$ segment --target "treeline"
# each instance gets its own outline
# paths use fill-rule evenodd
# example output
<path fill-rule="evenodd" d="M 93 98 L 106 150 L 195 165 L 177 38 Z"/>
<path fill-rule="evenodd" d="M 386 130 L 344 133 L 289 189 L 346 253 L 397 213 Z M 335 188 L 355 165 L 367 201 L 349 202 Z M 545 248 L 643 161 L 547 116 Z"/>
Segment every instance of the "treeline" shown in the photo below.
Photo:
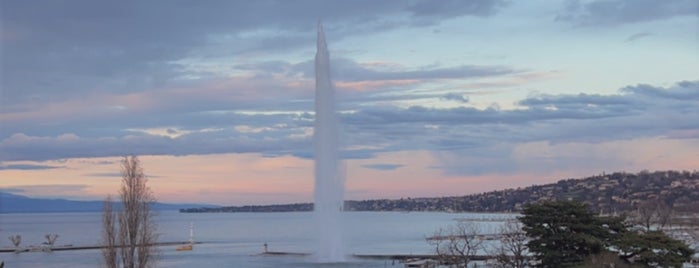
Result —
<path fill-rule="evenodd" d="M 209 207 L 199 208 L 194 208 L 180 209 L 180 212 L 185 213 L 228 213 L 257 212 L 292 212 L 313 211 L 313 203 L 296 203 L 294 204 L 286 204 L 264 205 L 233 206 L 222 207 L 214 208 Z"/>
<path fill-rule="evenodd" d="M 581 179 L 565 179 L 555 183 L 462 196 L 449 197 L 388 199 L 353 201 L 345 201 L 345 211 L 436 211 L 459 212 L 520 212 L 525 204 L 549 200 L 569 200 L 584 203 L 591 209 L 603 214 L 611 214 L 634 210 L 646 200 L 657 200 L 667 205 L 675 212 L 696 212 L 699 207 L 699 171 L 658 171 L 652 172 L 645 171 L 637 173 L 619 172 L 588 177 Z M 312 203 L 296 204 L 257 206 L 236 206 L 216 208 L 202 208 L 182 209 L 181 212 L 265 212 L 312 211 Z"/>

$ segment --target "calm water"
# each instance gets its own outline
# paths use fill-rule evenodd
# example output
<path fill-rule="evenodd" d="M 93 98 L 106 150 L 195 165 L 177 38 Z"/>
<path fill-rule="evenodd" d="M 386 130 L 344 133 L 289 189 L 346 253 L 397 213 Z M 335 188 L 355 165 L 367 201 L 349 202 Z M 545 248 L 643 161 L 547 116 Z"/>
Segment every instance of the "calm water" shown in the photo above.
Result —
<path fill-rule="evenodd" d="M 160 242 L 188 240 L 190 221 L 195 225 L 195 240 L 204 244 L 196 245 L 192 252 L 176 252 L 174 246 L 160 247 L 159 267 L 333 267 L 391 267 L 391 261 L 375 260 L 352 260 L 340 265 L 329 265 L 315 264 L 312 257 L 288 256 L 260 256 L 265 242 L 271 251 L 302 252 L 309 253 L 314 247 L 314 238 L 312 214 L 300 212 L 288 213 L 242 213 L 186 214 L 171 211 L 158 213 Z M 350 212 L 343 214 L 346 243 L 346 252 L 353 254 L 422 254 L 431 253 L 432 249 L 425 241 L 435 230 L 455 223 L 457 219 L 470 218 L 506 218 L 512 215 L 500 214 L 411 213 L 375 212 Z M 23 246 L 42 244 L 45 234 L 55 233 L 60 235 L 55 245 L 95 245 L 100 241 L 101 213 L 52 213 L 48 214 L 0 214 L 0 248 L 11 248 L 10 235 L 21 234 Z M 77 251 L 12 253 L 0 253 L 0 260 L 5 262 L 7 267 L 102 267 L 100 250 L 81 250 Z M 483 233 L 494 233 L 499 226 L 499 222 L 478 222 Z"/>

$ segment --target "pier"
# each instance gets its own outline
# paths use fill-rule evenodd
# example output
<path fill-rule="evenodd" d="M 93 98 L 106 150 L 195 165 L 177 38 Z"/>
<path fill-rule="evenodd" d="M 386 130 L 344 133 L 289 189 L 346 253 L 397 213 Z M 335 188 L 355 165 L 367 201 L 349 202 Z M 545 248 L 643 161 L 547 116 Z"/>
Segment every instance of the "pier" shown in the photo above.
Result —
<path fill-rule="evenodd" d="M 444 259 L 440 260 L 440 256 L 432 254 L 354 254 L 347 256 L 351 259 L 359 259 L 382 260 L 391 261 L 393 265 L 398 264 L 404 267 L 439 267 L 439 265 L 448 264 Z M 312 255 L 311 253 L 291 252 L 274 252 L 270 251 L 268 252 L 264 252 L 258 255 L 267 256 L 295 256 L 304 257 Z M 487 261 L 495 258 L 495 256 L 481 255 L 476 255 L 474 256 L 470 256 L 470 261 Z"/>
<path fill-rule="evenodd" d="M 83 250 L 92 250 L 105 248 L 106 246 L 101 245 L 83 246 L 66 245 L 56 246 L 51 247 L 44 245 L 39 245 L 35 246 L 31 246 L 18 248 L 1 248 L 0 253 L 11 253 L 34 252 L 60 251 Z M 162 242 L 153 244 L 156 246 L 170 246 L 187 245 L 191 243 L 188 241 L 183 241 L 179 242 Z M 193 244 L 199 244 L 198 242 Z"/>
<path fill-rule="evenodd" d="M 439 258 L 439 256 L 432 254 L 353 254 L 351 255 L 347 255 L 351 258 L 364 259 L 387 260 L 397 260 L 402 261 L 418 259 L 431 259 L 435 260 Z M 264 252 L 258 255 L 267 256 L 308 256 L 312 255 L 311 253 L 297 252 L 278 252 L 270 251 L 268 252 Z M 493 256 L 481 255 L 477 255 L 475 256 L 471 256 L 471 260 L 478 261 L 483 261 L 494 258 Z"/>

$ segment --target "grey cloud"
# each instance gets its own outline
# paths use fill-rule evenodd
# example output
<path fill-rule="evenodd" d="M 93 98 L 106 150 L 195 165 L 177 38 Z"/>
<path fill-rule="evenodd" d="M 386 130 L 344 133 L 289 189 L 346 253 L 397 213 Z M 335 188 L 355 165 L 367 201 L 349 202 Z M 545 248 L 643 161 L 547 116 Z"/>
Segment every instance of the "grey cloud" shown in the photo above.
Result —
<path fill-rule="evenodd" d="M 374 102 L 404 100 L 414 100 L 431 98 L 463 102 L 468 102 L 467 92 L 460 93 L 450 89 L 446 90 L 431 89 L 419 94 L 415 94 L 407 91 L 415 88 L 419 88 L 422 83 L 443 79 L 463 80 L 470 79 L 500 77 L 528 74 L 526 71 L 504 66 L 483 66 L 465 65 L 449 67 L 442 67 L 434 65 L 420 66 L 414 68 L 398 67 L 379 69 L 345 58 L 339 58 L 331 61 L 334 82 L 338 83 L 349 82 L 378 82 L 394 80 L 412 80 L 421 82 L 414 84 L 396 86 L 389 83 L 385 85 L 376 84 L 367 93 L 359 93 L 350 89 L 338 86 L 340 101 L 339 105 L 344 108 L 351 109 L 355 105 L 365 104 Z M 301 76 L 311 81 L 314 77 L 313 61 L 308 61 L 293 63 L 282 61 L 269 61 L 236 65 L 236 69 L 251 71 L 255 73 L 259 79 L 270 79 L 275 75 L 282 75 L 288 77 L 296 77 Z M 293 104 L 303 105 L 307 108 L 312 106 L 312 96 L 308 95 L 307 98 L 299 99 Z M 283 105 L 288 108 L 288 102 Z M 279 103 L 273 105 L 279 108 Z M 262 105 L 255 103 L 258 108 Z"/>
<path fill-rule="evenodd" d="M 465 79 L 470 78 L 500 76 L 521 73 L 524 71 L 505 66 L 489 66 L 463 65 L 450 67 L 430 66 L 420 66 L 416 68 L 395 67 L 389 70 L 380 70 L 362 65 L 362 64 L 353 60 L 345 58 L 333 58 L 331 62 L 333 78 L 336 81 L 371 81 L 421 79 Z M 301 74 L 305 77 L 311 79 L 314 77 L 313 60 L 293 64 L 281 61 L 270 61 L 252 64 L 245 64 L 237 65 L 236 68 L 244 70 L 254 70 L 261 74 L 267 74 L 272 73 L 292 75 L 297 74 Z"/>
<path fill-rule="evenodd" d="M 403 165 L 397 164 L 369 164 L 367 165 L 362 165 L 362 167 L 370 169 L 378 170 L 382 171 L 386 171 L 393 170 L 403 167 Z"/>
<path fill-rule="evenodd" d="M 24 164 L 9 164 L 11 165 L 0 164 L 0 170 L 40 170 L 55 169 L 60 168 L 62 167 L 47 165 Z"/>
<path fill-rule="evenodd" d="M 233 131 L 223 130 L 190 134 L 175 138 L 145 134 L 116 137 L 85 138 L 72 134 L 63 135 L 56 137 L 39 137 L 22 134 L 16 134 L 0 142 L 0 147 L 3 151 L 0 160 L 7 161 L 32 159 L 37 161 L 53 159 L 91 157 L 134 155 L 177 155 L 235 153 L 290 154 L 294 151 L 301 150 L 307 150 L 311 147 L 309 138 L 293 138 L 277 133 L 237 133 Z"/>
<path fill-rule="evenodd" d="M 499 144 L 545 141 L 551 143 L 580 142 L 587 143 L 660 136 L 669 137 L 690 135 L 699 129 L 699 81 L 684 81 L 667 88 L 644 85 L 629 86 L 621 89 L 619 94 L 607 95 L 582 94 L 572 95 L 540 95 L 532 96 L 517 103 L 522 108 L 515 110 L 460 108 L 431 108 L 416 106 L 404 108 L 366 103 L 347 107 L 354 112 L 342 113 L 344 147 L 355 148 L 359 145 L 371 149 L 347 149 L 342 152 L 342 158 L 370 158 L 381 152 L 413 150 L 448 151 L 484 155 Z M 267 156 L 292 155 L 307 158 L 312 157 L 312 142 L 307 132 L 312 128 L 312 113 L 246 114 L 233 112 L 219 113 L 199 112 L 145 119 L 133 119 L 139 127 L 176 127 L 183 135 L 173 138 L 134 132 L 121 132 L 117 135 L 84 135 L 92 132 L 87 128 L 75 128 L 77 134 L 39 136 L 31 133 L 24 134 L 16 133 L 0 141 L 1 161 L 22 160 L 43 160 L 79 157 L 116 156 L 131 154 L 156 155 L 164 154 L 175 155 L 227 153 L 259 153 Z M 134 128 L 127 117 L 110 123 L 112 125 Z M 499 148 L 491 158 L 496 160 L 499 154 L 505 154 L 507 150 Z M 485 170 L 495 166 L 487 162 L 480 165 Z M 249 128 L 236 131 L 234 126 L 245 126 Z M 303 110 L 308 111 L 312 109 L 310 101 Z M 443 93 L 433 95 L 438 99 Z M 64 130 L 72 128 L 69 123 Z"/>
<path fill-rule="evenodd" d="M 53 185 L 25 185 L 15 186 L 9 189 L 3 189 L 3 191 L 18 193 L 23 193 L 35 191 L 59 193 L 77 191 L 82 191 L 89 186 L 82 184 L 55 184 Z"/>
<path fill-rule="evenodd" d="M 114 178 L 120 178 L 122 177 L 121 173 L 117 172 L 105 172 L 103 173 L 91 173 L 83 174 L 86 176 L 93 177 L 97 177 Z"/>
<path fill-rule="evenodd" d="M 32 100 L 46 101 L 70 98 L 89 91 L 126 92 L 141 91 L 178 83 L 190 76 L 204 76 L 208 75 L 187 70 L 181 60 L 208 58 L 219 58 L 253 50 L 277 51 L 286 50 L 313 43 L 315 22 L 319 18 L 323 19 L 338 39 L 348 36 L 409 26 L 408 21 L 419 18 L 423 24 L 435 24 L 448 17 L 491 14 L 498 10 L 493 7 L 502 1 L 479 1 L 458 5 L 448 1 L 414 1 L 407 11 L 405 1 L 330 1 L 309 0 L 305 1 L 206 1 L 202 2 L 138 1 L 108 3 L 89 1 L 53 1 L 40 4 L 17 1 L 4 2 L 1 15 L 4 32 L 2 66 L 3 105 Z"/>
<path fill-rule="evenodd" d="M 101 196 L 94 196 L 86 192 L 88 185 L 80 184 L 54 184 L 50 185 L 22 185 L 14 186 L 11 188 L 0 188 L 0 192 L 7 192 L 27 196 L 47 198 L 79 200 L 82 199 L 91 200 L 102 198 Z"/>
<path fill-rule="evenodd" d="M 419 1 L 411 3 L 407 8 L 413 15 L 420 17 L 426 17 L 437 16 L 441 17 L 448 16 L 460 16 L 467 14 L 477 16 L 487 16 L 495 13 L 506 4 L 506 1 L 500 0 L 479 0 L 465 1 L 455 0 L 433 1 L 425 0 L 427 1 Z"/>
<path fill-rule="evenodd" d="M 588 26 L 611 26 L 623 24 L 657 20 L 680 16 L 697 16 L 699 13 L 699 2 L 692 0 L 679 0 L 667 1 L 645 0 L 596 0 L 592 1 L 570 0 L 567 4 L 562 13 L 557 16 L 556 20 L 568 21 L 577 25 Z"/>
<path fill-rule="evenodd" d="M 0 139 L 5 138 L 17 133 L 23 133 L 35 136 L 54 136 L 78 131 L 81 137 L 117 137 L 130 134 L 126 129 L 139 129 L 159 127 L 174 130 L 199 130 L 205 128 L 224 128 L 238 125 L 265 126 L 278 124 L 305 125 L 310 124 L 297 114 L 312 109 L 313 104 L 310 98 L 312 90 L 300 91 L 301 95 L 296 96 L 283 85 L 266 83 L 261 79 L 252 81 L 247 85 L 250 89 L 235 85 L 230 86 L 255 95 L 261 95 L 252 99 L 248 97 L 239 97 L 240 93 L 234 90 L 219 91 L 214 89 L 215 93 L 209 93 L 206 85 L 195 85 L 198 89 L 185 94 L 173 94 L 166 90 L 156 94 L 145 95 L 142 99 L 154 104 L 144 110 L 134 110 L 126 109 L 115 112 L 106 112 L 89 107 L 81 110 L 73 116 L 64 117 L 57 119 L 48 114 L 27 120 L 4 121 L 0 119 L 4 127 L 0 129 Z M 238 113 L 238 111 L 291 111 L 286 114 L 274 114 L 262 116 Z M 269 96 L 286 96 L 283 98 L 273 98 Z"/>
<path fill-rule="evenodd" d="M 523 110 L 501 110 L 492 108 L 481 110 L 475 108 L 463 107 L 445 109 L 427 108 L 420 106 L 413 106 L 405 109 L 401 108 L 367 108 L 353 114 L 344 117 L 343 119 L 350 124 L 389 124 L 412 123 L 435 124 L 493 124 L 491 123 L 521 125 L 532 121 L 549 120 L 580 119 L 591 119 L 613 117 L 627 115 L 633 111 L 621 109 L 601 109 L 594 107 L 586 107 L 584 109 L 569 109 L 551 110 L 533 107 Z M 575 105 L 579 108 L 585 107 L 584 105 Z"/>
<path fill-rule="evenodd" d="M 650 36 L 654 34 L 647 32 L 641 32 L 628 36 L 625 40 L 625 42 L 634 42 L 636 41 Z"/>
<path fill-rule="evenodd" d="M 463 94 L 454 93 L 452 92 L 453 93 L 448 93 L 442 96 L 441 98 L 447 100 L 451 100 L 460 102 L 465 103 L 469 102 L 469 98 L 464 96 Z"/>
<path fill-rule="evenodd" d="M 27 191 L 21 188 L 0 188 L 0 192 L 10 193 L 17 194 L 21 194 L 26 192 Z"/>
<path fill-rule="evenodd" d="M 550 105 L 564 106 L 573 105 L 571 106 L 598 105 L 612 106 L 621 105 L 631 105 L 633 101 L 620 95 L 613 96 L 605 95 L 593 95 L 582 93 L 575 95 L 542 95 L 530 97 L 520 101 L 517 103 L 520 105 L 532 107 L 538 107 Z"/>
<path fill-rule="evenodd" d="M 408 70 L 380 71 L 364 67 L 353 61 L 345 59 L 340 59 L 333 62 L 333 69 L 338 79 L 350 81 L 381 80 L 429 79 L 461 79 L 477 77 L 482 77 L 503 75 L 516 73 L 520 72 L 507 67 L 493 66 L 479 66 L 465 65 L 453 67 L 445 67 L 441 68 L 432 66 L 421 67 L 416 70 Z"/>
<path fill-rule="evenodd" d="M 84 174 L 85 176 L 94 177 L 113 178 L 122 178 L 122 174 L 119 172 L 103 172 L 101 173 L 88 173 Z M 157 176 L 149 174 L 146 174 L 146 177 L 150 179 L 153 178 L 161 178 L 161 176 Z"/>
<path fill-rule="evenodd" d="M 311 60 L 296 64 L 293 64 L 285 61 L 277 60 L 272 61 L 268 61 L 253 63 L 239 64 L 235 66 L 236 69 L 257 71 L 261 73 L 271 73 L 282 74 L 292 72 L 296 72 L 305 74 L 307 76 L 311 76 L 313 72 L 313 62 Z"/>
<path fill-rule="evenodd" d="M 565 117 L 581 119 L 586 117 L 591 118 L 595 117 L 599 118 L 619 116 L 628 116 L 643 112 L 645 110 L 644 105 L 625 96 L 619 95 L 606 96 L 600 95 L 591 95 L 582 93 L 577 95 L 571 95 L 555 96 L 545 95 L 527 98 L 518 102 L 519 105 L 529 107 L 529 110 L 534 113 L 538 112 L 552 116 L 548 119 L 561 119 Z M 541 116 L 535 115 L 536 119 Z"/>
<path fill-rule="evenodd" d="M 622 89 L 622 91 L 651 98 L 672 99 L 686 101 L 695 100 L 699 100 L 699 81 L 682 81 L 669 90 L 648 85 L 643 84 L 634 86 L 629 86 Z"/>
<path fill-rule="evenodd" d="M 384 151 L 425 149 L 437 152 L 462 152 L 485 162 L 476 165 L 479 170 L 493 171 L 497 165 L 502 170 L 506 165 L 495 160 L 499 158 L 507 159 L 507 150 L 502 150 L 491 158 L 486 157 L 487 153 L 502 144 L 512 144 L 543 141 L 553 144 L 570 142 L 589 143 L 662 136 L 670 138 L 687 136 L 692 137 L 699 131 L 699 108 L 693 92 L 699 92 L 696 82 L 681 82 L 674 86 L 667 88 L 640 86 L 626 88 L 616 95 L 555 95 L 532 97 L 518 103 L 527 108 L 523 110 L 505 111 L 494 109 L 479 110 L 470 108 L 430 109 L 422 107 L 403 108 L 367 108 L 344 117 L 345 129 L 352 144 L 382 146 Z"/>

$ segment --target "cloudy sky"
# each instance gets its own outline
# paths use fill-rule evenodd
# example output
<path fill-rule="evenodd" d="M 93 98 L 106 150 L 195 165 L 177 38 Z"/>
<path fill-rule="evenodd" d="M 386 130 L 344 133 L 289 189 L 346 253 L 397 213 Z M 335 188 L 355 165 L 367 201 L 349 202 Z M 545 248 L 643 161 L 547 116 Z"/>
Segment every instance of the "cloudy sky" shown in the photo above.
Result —
<path fill-rule="evenodd" d="M 694 0 L 505 1 L 501 0 L 436 1 L 272 1 L 2 1 L 0 24 L 1 91 L 0 96 L 0 190 L 32 196 L 98 200 L 118 191 L 120 156 L 139 154 L 158 200 L 169 202 L 191 201 L 230 205 L 311 201 L 313 184 L 312 141 L 316 21 L 323 21 L 331 57 L 331 66 L 342 123 L 342 135 L 349 199 L 458 195 L 537 184 L 616 171 L 667 170 L 696 170 L 699 166 L 699 3 Z"/>

